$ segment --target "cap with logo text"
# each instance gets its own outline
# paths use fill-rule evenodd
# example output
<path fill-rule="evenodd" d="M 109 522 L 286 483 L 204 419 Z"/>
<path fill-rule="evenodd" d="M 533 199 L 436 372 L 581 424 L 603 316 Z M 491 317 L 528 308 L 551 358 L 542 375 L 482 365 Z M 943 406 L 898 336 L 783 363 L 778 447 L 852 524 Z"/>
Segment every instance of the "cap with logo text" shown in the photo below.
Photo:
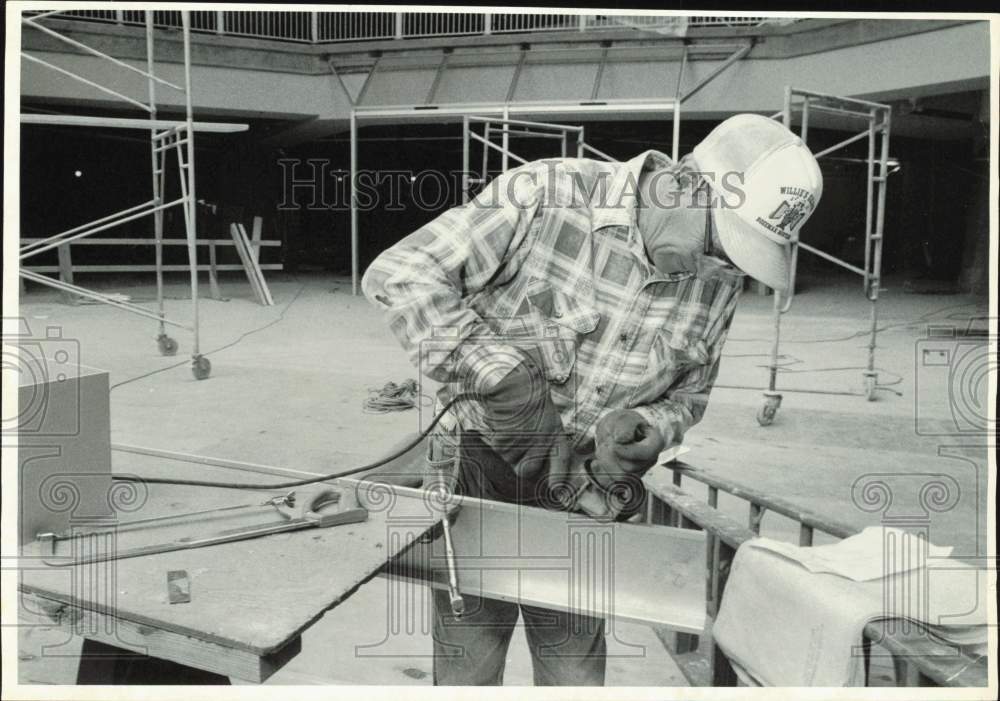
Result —
<path fill-rule="evenodd" d="M 719 201 L 712 211 L 723 249 L 732 262 L 747 274 L 774 289 L 783 291 L 788 288 L 790 269 L 790 244 L 798 239 L 800 229 L 815 209 L 822 194 L 822 175 L 815 157 L 801 139 L 777 121 L 760 115 L 740 114 L 725 120 L 694 148 L 693 157 Z"/>

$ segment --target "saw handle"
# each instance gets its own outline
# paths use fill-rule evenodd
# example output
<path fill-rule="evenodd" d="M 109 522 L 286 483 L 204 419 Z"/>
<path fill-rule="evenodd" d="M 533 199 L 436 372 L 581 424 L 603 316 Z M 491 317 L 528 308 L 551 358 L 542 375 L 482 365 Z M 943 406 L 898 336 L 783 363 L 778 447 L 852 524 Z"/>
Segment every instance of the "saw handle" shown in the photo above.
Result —
<path fill-rule="evenodd" d="M 342 503 L 342 496 L 341 492 L 329 487 L 322 488 L 310 490 L 304 494 L 296 495 L 295 507 L 279 506 L 279 510 L 290 519 L 300 519 L 311 522 L 317 527 L 323 528 L 342 524 L 366 521 L 369 513 L 362 507 L 346 508 Z"/>

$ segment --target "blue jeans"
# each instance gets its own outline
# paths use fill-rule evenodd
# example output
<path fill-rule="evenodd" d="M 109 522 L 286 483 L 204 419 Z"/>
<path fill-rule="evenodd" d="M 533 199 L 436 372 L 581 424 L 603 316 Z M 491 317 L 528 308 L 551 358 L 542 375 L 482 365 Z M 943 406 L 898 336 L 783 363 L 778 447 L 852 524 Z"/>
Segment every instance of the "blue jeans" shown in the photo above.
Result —
<path fill-rule="evenodd" d="M 534 685 L 603 686 L 605 680 L 606 650 L 603 619 L 584 616 L 486 598 L 464 595 L 466 614 L 458 621 L 452 615 L 447 591 L 435 590 L 433 595 L 434 609 L 433 641 L 434 647 L 433 679 L 435 685 L 502 685 L 507 651 L 519 615 L 523 616 L 527 639 L 532 658 Z M 530 503 L 531 487 L 518 483 L 511 468 L 475 434 L 463 434 L 459 448 L 460 462 L 455 488 L 460 494 L 497 501 Z"/>

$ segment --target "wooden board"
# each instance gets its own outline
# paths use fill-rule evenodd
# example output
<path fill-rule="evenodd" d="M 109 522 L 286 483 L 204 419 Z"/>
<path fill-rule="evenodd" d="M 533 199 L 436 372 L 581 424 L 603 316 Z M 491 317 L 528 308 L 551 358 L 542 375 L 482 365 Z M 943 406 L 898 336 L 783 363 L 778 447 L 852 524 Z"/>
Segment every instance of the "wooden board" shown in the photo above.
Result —
<path fill-rule="evenodd" d="M 262 217 L 256 215 L 253 219 L 252 225 L 251 248 L 254 261 L 259 263 L 260 247 L 262 236 L 262 226 L 263 222 Z"/>
<path fill-rule="evenodd" d="M 184 664 L 255 682 L 273 671 L 287 645 L 294 645 L 303 631 L 379 571 L 382 566 L 430 528 L 439 518 L 422 500 L 394 498 L 383 486 L 349 484 L 371 511 L 368 522 L 323 529 L 310 529 L 223 545 L 76 567 L 50 567 L 42 563 L 37 545 L 25 552 L 18 583 L 22 592 L 75 609 L 103 612 L 111 621 L 124 623 L 118 636 L 138 635 L 131 643 L 142 646 L 156 638 L 158 654 Z M 185 495 L 192 492 L 191 488 L 157 486 L 155 494 L 140 511 L 126 515 L 129 519 L 193 510 Z M 187 570 L 191 583 L 191 603 L 169 604 L 165 577 L 168 570 Z M 260 497 L 260 492 L 223 492 L 227 504 L 237 504 Z M 261 658 L 260 665 L 247 662 L 253 657 Z M 123 643 L 101 638 L 106 642 L 126 647 Z"/>
<path fill-rule="evenodd" d="M 251 251 L 244 227 L 240 224 L 235 223 L 230 225 L 230 231 L 238 254 L 246 272 L 249 283 L 259 303 L 266 306 L 274 304 L 259 266 Z"/>
<path fill-rule="evenodd" d="M 239 225 L 233 222 L 230 226 L 230 233 L 238 255 L 242 264 L 253 293 L 259 304 L 264 304 L 263 295 L 259 285 L 259 282 L 253 270 L 253 262 L 244 244 L 244 237 Z"/>
<path fill-rule="evenodd" d="M 61 337 L 59 327 L 40 326 L 33 319 L 32 328 L 24 327 L 26 336 L 16 362 L 19 402 L 17 455 L 19 480 L 18 523 L 20 544 L 32 543 L 39 532 L 63 530 L 73 521 L 108 517 L 111 513 L 109 505 L 122 493 L 112 488 L 111 471 L 109 378 L 107 372 L 79 364 L 80 344 L 74 339 Z M 5 467 L 8 452 L 4 447 Z"/>
<path fill-rule="evenodd" d="M 209 272 L 210 294 L 213 299 L 221 299 L 221 295 L 218 284 L 218 274 L 216 248 L 214 244 L 209 246 Z"/>
<path fill-rule="evenodd" d="M 237 251 L 242 247 L 248 257 L 252 262 L 251 271 L 257 281 L 257 285 L 261 292 L 262 303 L 268 306 L 273 305 L 273 300 L 262 271 L 258 261 L 258 250 L 253 247 L 243 224 L 236 224 L 240 234 L 240 243 L 237 247 Z M 259 238 L 259 228 L 254 234 Z"/>
<path fill-rule="evenodd" d="M 74 284 L 73 268 L 70 248 L 68 244 L 57 247 L 59 280 L 62 282 L 72 285 Z M 71 304 L 76 304 L 82 299 L 78 296 L 65 291 L 61 293 L 64 303 Z"/>
<path fill-rule="evenodd" d="M 260 683 L 264 681 L 301 651 L 301 637 L 297 637 L 275 652 L 264 656 L 245 650 L 203 640 L 120 618 L 111 613 L 88 610 L 31 592 L 22 592 L 21 602 L 24 607 L 43 614 L 51 621 L 73 632 L 81 633 L 87 638 L 144 655 L 167 660 L 230 677 Z"/>

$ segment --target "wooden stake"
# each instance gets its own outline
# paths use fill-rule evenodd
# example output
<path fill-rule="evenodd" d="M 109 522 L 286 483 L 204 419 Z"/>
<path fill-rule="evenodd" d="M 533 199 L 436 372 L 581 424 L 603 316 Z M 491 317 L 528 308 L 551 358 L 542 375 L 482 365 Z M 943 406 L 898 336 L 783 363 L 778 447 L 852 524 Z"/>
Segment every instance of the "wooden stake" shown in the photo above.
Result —
<path fill-rule="evenodd" d="M 213 242 L 209 246 L 209 271 L 210 293 L 213 299 L 219 300 L 221 297 L 220 291 L 218 286 L 217 271 L 216 247 Z"/>
<path fill-rule="evenodd" d="M 68 284 L 74 284 L 73 272 L 70 248 L 69 243 L 61 246 L 57 247 L 58 260 L 60 280 Z M 66 292 L 62 293 L 63 301 L 68 304 L 76 304 L 77 300 L 76 296 Z"/>

